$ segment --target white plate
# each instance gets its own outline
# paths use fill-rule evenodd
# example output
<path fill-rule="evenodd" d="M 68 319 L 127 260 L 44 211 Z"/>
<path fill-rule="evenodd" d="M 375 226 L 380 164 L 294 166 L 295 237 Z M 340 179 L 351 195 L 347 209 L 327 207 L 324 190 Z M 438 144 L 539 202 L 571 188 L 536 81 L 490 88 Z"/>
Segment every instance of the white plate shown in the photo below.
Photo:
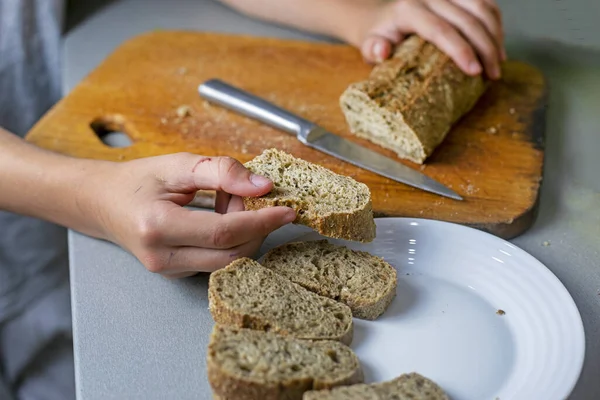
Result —
<path fill-rule="evenodd" d="M 360 244 L 333 240 L 329 241 L 381 256 L 398 270 L 398 285 L 397 296 L 385 314 L 376 321 L 370 322 L 355 319 L 355 334 L 352 346 L 363 363 L 366 382 L 373 382 L 391 379 L 403 373 L 414 371 L 434 380 L 455 400 L 474 400 L 563 399 L 568 396 L 578 379 L 583 363 L 585 347 L 583 325 L 576 305 L 563 285 L 545 266 L 524 251 L 505 241 L 477 230 L 454 224 L 420 219 L 386 218 L 377 220 L 377 238 L 371 244 Z M 320 235 L 309 233 L 300 240 L 320 239 Z M 498 315 L 497 310 L 503 310 L 505 315 Z"/>

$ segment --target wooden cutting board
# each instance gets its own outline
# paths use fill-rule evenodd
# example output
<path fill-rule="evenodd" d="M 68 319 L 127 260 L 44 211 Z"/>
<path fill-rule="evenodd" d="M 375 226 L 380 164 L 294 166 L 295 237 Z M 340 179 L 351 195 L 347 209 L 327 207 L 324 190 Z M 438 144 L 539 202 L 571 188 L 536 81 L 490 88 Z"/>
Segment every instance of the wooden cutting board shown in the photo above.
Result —
<path fill-rule="evenodd" d="M 545 80 L 538 70 L 521 62 L 509 61 L 504 67 L 503 80 L 494 83 L 471 112 L 459 122 L 424 166 L 404 162 L 446 185 L 465 198 L 462 202 L 441 197 L 384 178 L 303 146 L 292 136 L 205 102 L 197 93 L 198 84 L 210 78 L 219 78 L 265 98 L 321 125 L 332 132 L 344 136 L 391 157 L 392 153 L 350 135 L 337 99 L 349 83 L 367 78 L 371 68 L 362 61 L 358 51 L 349 46 L 208 33 L 158 31 L 137 37 L 123 44 L 38 122 L 26 139 L 42 147 L 78 157 L 119 161 L 174 152 L 185 151 L 206 155 L 228 155 L 245 162 L 267 148 L 275 147 L 365 183 L 371 188 L 375 216 L 404 216 L 436 219 L 470 225 L 505 238 L 514 237 L 528 228 L 534 220 L 542 174 L 546 88 Z M 124 131 L 133 141 L 130 147 L 116 148 L 105 145 L 98 136 L 108 131 Z"/>

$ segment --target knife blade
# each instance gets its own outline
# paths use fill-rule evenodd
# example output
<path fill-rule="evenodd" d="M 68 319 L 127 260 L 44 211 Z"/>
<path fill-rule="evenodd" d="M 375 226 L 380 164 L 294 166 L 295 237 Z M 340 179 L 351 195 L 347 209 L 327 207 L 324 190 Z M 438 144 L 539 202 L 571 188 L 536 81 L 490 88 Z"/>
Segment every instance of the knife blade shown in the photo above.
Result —
<path fill-rule="evenodd" d="M 309 121 L 275 105 L 257 96 L 217 79 L 211 79 L 199 85 L 198 90 L 200 96 L 209 101 L 245 116 L 259 121 L 288 133 L 295 135 L 301 143 L 351 164 L 404 184 L 426 191 L 457 200 L 463 200 L 462 197 L 447 187 L 420 172 L 390 158 L 368 149 L 327 131 L 323 128 Z"/>

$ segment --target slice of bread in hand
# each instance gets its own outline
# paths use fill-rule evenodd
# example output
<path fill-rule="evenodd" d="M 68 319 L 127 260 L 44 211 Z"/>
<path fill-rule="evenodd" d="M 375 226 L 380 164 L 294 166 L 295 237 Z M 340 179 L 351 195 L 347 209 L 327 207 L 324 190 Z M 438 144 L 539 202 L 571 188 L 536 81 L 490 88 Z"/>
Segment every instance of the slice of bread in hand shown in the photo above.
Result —
<path fill-rule="evenodd" d="M 280 246 L 268 252 L 262 262 L 264 266 L 282 275 L 305 288 L 322 296 L 328 297 L 341 302 L 349 306 L 353 313 L 354 317 L 370 320 L 374 320 L 384 312 L 396 295 L 397 279 L 396 270 L 382 259 L 365 252 L 355 251 L 343 246 L 334 245 L 325 240 L 291 243 Z"/>
<path fill-rule="evenodd" d="M 450 400 L 444 392 L 439 386 L 432 381 L 416 373 L 408 373 L 400 376 L 393 380 L 379 383 L 369 384 L 358 384 L 350 386 L 339 387 L 329 390 L 309 391 L 304 394 L 303 400 Z"/>
<path fill-rule="evenodd" d="M 309 390 L 330 388 L 363 382 L 363 373 L 358 359 L 350 348 L 336 341 L 312 341 L 283 336 L 270 332 L 262 332 L 246 329 L 229 328 L 217 325 L 214 329 L 209 343 L 207 360 L 208 378 L 214 394 L 222 400 L 259 400 L 272 399 L 301 400 L 304 392 Z"/>
<path fill-rule="evenodd" d="M 304 339 L 324 339 L 337 340 L 347 344 L 351 344 L 353 333 L 352 314 L 350 308 L 343 304 L 311 292 L 259 264 L 255 261 L 247 258 L 240 258 L 224 268 L 212 273 L 209 279 L 209 309 L 216 323 L 241 328 L 248 328 L 265 331 L 271 331 Z"/>
<path fill-rule="evenodd" d="M 264 196 L 255 198 L 244 198 L 245 209 L 252 210 L 274 206 L 287 206 L 295 209 L 298 214 L 295 223 L 308 226 L 325 236 L 361 242 L 371 242 L 375 237 L 375 225 L 373 216 L 370 189 L 365 185 L 351 178 L 339 175 L 323 167 L 294 157 L 284 152 L 274 149 L 268 149 L 244 165 L 253 172 L 267 177 L 273 181 L 274 187 L 270 193 Z"/>
<path fill-rule="evenodd" d="M 399 45 L 393 57 L 375 67 L 367 80 L 351 84 L 340 97 L 340 105 L 352 133 L 393 151 L 400 157 L 422 164 L 426 159 L 443 140 L 453 125 L 475 105 L 487 86 L 481 76 L 469 76 L 462 72 L 452 59 L 434 45 L 417 36 L 412 36 Z"/>

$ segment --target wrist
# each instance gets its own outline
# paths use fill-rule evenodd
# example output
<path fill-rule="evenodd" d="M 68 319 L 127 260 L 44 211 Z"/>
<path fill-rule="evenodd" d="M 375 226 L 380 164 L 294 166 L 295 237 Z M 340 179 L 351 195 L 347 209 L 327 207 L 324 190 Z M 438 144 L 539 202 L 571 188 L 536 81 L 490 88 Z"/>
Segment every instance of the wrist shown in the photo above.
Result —
<path fill-rule="evenodd" d="M 109 233 L 107 216 L 102 205 L 105 201 L 104 198 L 108 195 L 110 190 L 107 184 L 111 177 L 117 177 L 114 170 L 115 163 L 106 161 L 82 159 L 77 159 L 70 168 L 77 169 L 71 177 L 74 189 L 72 193 L 73 201 L 72 205 L 75 209 L 71 216 L 74 218 L 72 222 L 72 228 L 88 235 L 102 239 L 109 240 L 113 240 Z"/>
<path fill-rule="evenodd" d="M 68 157 L 36 147 L 0 128 L 0 209 L 49 221 L 93 236 L 104 237 L 104 232 L 101 220 L 97 218 L 98 210 L 95 194 L 103 189 L 95 177 L 103 173 L 113 163 Z"/>

